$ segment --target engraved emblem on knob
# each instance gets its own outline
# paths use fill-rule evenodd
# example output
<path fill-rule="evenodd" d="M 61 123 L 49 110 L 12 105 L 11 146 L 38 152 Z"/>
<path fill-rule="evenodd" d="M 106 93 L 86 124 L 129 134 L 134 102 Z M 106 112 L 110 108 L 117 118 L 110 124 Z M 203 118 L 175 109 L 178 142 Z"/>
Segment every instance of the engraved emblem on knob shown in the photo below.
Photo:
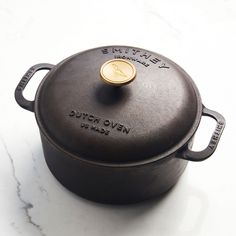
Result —
<path fill-rule="evenodd" d="M 113 60 L 106 61 L 102 66 L 100 70 L 101 79 L 106 83 L 107 83 L 114 86 L 120 86 L 125 85 L 131 82 L 135 79 L 136 73 L 136 69 L 134 65 L 128 61 L 127 60 L 119 59 L 111 59 Z"/>

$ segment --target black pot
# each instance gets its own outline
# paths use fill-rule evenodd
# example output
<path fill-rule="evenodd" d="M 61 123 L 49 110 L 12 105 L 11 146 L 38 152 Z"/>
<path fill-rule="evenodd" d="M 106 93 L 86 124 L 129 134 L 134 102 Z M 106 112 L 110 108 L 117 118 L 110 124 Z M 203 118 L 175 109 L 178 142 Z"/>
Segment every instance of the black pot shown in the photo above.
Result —
<path fill-rule="evenodd" d="M 203 107 L 197 87 L 187 73 L 172 61 L 158 54 L 143 49 L 124 46 L 109 46 L 89 50 L 74 55 L 64 60 L 55 66 L 50 64 L 39 64 L 30 68 L 22 78 L 15 91 L 15 97 L 18 104 L 22 107 L 35 113 L 36 119 L 39 126 L 46 162 L 53 175 L 68 189 L 85 198 L 100 202 L 111 203 L 130 203 L 152 198 L 165 192 L 175 184 L 183 172 L 189 160 L 194 161 L 202 161 L 212 155 L 216 148 L 225 125 L 225 119 L 218 113 Z M 209 116 L 216 120 L 217 124 L 207 148 L 199 152 L 191 151 L 192 140 L 202 116 Z M 44 69 L 49 70 L 39 87 L 36 94 L 35 101 L 29 101 L 24 98 L 22 93 L 29 80 L 38 71 Z M 104 66 L 108 63 L 110 67 L 105 71 Z M 125 84 L 134 80 L 129 86 Z"/>

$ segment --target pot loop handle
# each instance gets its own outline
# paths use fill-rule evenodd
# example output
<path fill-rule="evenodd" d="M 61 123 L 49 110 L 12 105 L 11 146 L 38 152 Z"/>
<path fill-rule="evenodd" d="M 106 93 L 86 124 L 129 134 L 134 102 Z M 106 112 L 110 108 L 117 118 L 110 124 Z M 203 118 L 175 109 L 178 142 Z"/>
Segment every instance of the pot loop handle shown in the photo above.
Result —
<path fill-rule="evenodd" d="M 183 159 L 191 161 L 202 161 L 206 159 L 212 155 L 215 151 L 219 142 L 221 136 L 225 126 L 225 120 L 223 116 L 217 112 L 210 110 L 203 106 L 202 115 L 210 117 L 216 120 L 217 123 L 214 131 L 208 145 L 204 150 L 200 151 L 192 151 L 190 148 L 190 143 L 188 143 L 188 145 L 179 152 L 178 151 L 177 157 Z"/>
<path fill-rule="evenodd" d="M 46 63 L 41 63 L 33 66 L 26 72 L 20 81 L 15 90 L 15 98 L 17 103 L 23 108 L 29 111 L 34 112 L 34 101 L 30 101 L 24 98 L 23 93 L 24 90 L 26 86 L 35 73 L 40 70 L 51 70 L 54 66 L 54 65 Z"/>

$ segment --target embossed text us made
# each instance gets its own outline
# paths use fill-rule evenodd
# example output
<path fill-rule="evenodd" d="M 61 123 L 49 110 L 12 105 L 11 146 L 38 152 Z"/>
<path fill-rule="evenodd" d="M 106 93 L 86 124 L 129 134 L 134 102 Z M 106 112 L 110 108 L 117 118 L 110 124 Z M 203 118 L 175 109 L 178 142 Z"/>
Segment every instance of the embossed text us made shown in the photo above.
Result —
<path fill-rule="evenodd" d="M 104 54 L 110 54 L 110 53 L 114 54 L 114 58 L 123 59 L 133 61 L 135 61 L 141 64 L 146 67 L 149 67 L 151 64 L 156 65 L 161 69 L 169 69 L 170 67 L 164 62 L 159 58 L 155 56 L 148 52 L 144 51 L 140 49 L 132 48 L 125 48 L 114 47 L 110 48 L 105 48 L 101 49 L 101 52 Z"/>
<path fill-rule="evenodd" d="M 82 112 L 78 110 L 73 110 L 69 113 L 69 117 L 77 119 L 80 121 L 80 128 L 84 129 L 85 130 L 92 131 L 101 134 L 108 135 L 113 131 L 119 132 L 126 135 L 129 134 L 131 128 L 125 125 L 110 119 L 106 119 L 102 118 L 90 113 Z"/>

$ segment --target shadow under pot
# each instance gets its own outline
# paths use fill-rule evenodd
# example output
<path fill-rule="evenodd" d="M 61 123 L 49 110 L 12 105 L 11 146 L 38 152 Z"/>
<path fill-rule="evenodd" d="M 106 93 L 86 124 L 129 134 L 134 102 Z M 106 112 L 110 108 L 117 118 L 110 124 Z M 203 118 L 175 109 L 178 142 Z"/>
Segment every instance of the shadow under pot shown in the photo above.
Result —
<path fill-rule="evenodd" d="M 162 55 L 140 48 L 125 46 L 108 46 L 89 50 L 73 55 L 56 65 L 46 64 L 38 64 L 31 67 L 22 78 L 15 91 L 15 97 L 18 104 L 25 109 L 34 112 L 39 128 L 46 162 L 53 175 L 68 189 L 84 198 L 103 203 L 132 203 L 155 197 L 169 190 L 178 180 L 189 161 L 201 161 L 206 159 L 214 153 L 225 125 L 225 121 L 222 115 L 203 106 L 198 90 L 190 76 L 180 67 L 172 61 Z M 207 147 L 198 153 L 191 150 L 192 139 L 199 125 L 202 116 L 207 116 L 216 120 L 216 127 Z M 34 101 L 29 101 L 24 98 L 23 93 L 25 87 L 34 74 L 40 70 L 49 70 L 39 86 Z"/>

